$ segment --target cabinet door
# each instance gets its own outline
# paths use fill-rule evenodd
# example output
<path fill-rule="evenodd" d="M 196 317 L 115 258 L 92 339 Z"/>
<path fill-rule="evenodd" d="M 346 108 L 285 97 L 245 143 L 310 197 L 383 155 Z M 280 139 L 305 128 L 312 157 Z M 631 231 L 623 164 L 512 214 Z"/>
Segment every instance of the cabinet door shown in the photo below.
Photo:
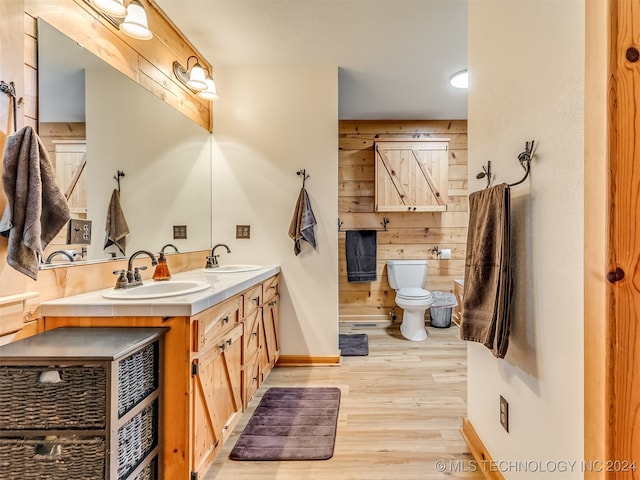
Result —
<path fill-rule="evenodd" d="M 242 411 L 242 382 L 241 367 L 242 335 L 243 326 L 239 324 L 227 334 L 221 337 L 209 348 L 201 353 L 193 362 L 192 401 L 192 471 L 204 476 L 207 469 L 211 464 L 223 443 L 230 434 Z"/>
<path fill-rule="evenodd" d="M 376 196 L 376 211 L 398 212 L 403 211 L 445 211 L 448 197 L 448 139 L 438 139 L 438 141 L 411 141 L 375 142 Z"/>
<path fill-rule="evenodd" d="M 264 305 L 262 318 L 261 339 L 261 346 L 260 351 L 261 359 L 260 372 L 263 379 L 267 376 L 271 369 L 275 364 L 279 357 L 280 352 L 279 335 L 279 295 L 277 295 Z"/>

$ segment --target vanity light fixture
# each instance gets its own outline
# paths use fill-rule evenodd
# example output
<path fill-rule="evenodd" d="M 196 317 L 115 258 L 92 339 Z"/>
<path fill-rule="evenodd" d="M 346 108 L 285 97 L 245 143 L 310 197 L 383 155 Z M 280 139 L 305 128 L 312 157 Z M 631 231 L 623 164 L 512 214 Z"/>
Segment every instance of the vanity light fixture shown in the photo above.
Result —
<path fill-rule="evenodd" d="M 98 10 L 103 13 L 107 15 L 118 18 L 124 18 L 127 14 L 127 10 L 124 4 L 124 0 L 91 0 L 92 5 Z"/>
<path fill-rule="evenodd" d="M 154 37 L 148 26 L 148 20 L 143 5 L 137 0 L 131 0 L 127 8 L 127 14 L 123 22 L 120 24 L 119 29 L 125 34 L 133 38 L 141 40 L 149 40 Z"/>
<path fill-rule="evenodd" d="M 197 57 L 192 55 L 188 59 L 186 68 L 181 65 L 178 61 L 174 61 L 173 68 L 176 78 L 192 90 L 198 92 L 208 89 L 209 86 L 206 81 L 205 71 L 203 67 L 201 66 Z M 189 70 L 189 63 L 192 58 L 195 59 L 195 64 Z"/>
<path fill-rule="evenodd" d="M 139 0 L 131 0 L 125 8 L 125 0 L 86 0 L 84 1 L 92 7 L 110 23 L 124 34 L 130 37 L 140 40 L 149 40 L 153 38 L 153 34 L 149 28 L 147 15 L 143 6 Z"/>
<path fill-rule="evenodd" d="M 451 76 L 450 81 L 451 86 L 462 89 L 468 89 L 468 72 L 466 69 L 455 73 Z"/>
<path fill-rule="evenodd" d="M 199 97 L 208 100 L 215 100 L 219 99 L 216 88 L 215 81 L 210 77 L 205 77 L 205 81 L 207 85 L 207 88 L 197 93 Z"/>

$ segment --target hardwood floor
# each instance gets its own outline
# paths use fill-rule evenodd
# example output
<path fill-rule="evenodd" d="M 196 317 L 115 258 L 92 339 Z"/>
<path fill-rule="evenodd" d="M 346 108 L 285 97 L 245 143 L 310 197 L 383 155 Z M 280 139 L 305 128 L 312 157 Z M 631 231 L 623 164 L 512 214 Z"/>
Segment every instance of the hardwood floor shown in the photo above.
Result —
<path fill-rule="evenodd" d="M 474 464 L 460 433 L 462 419 L 466 413 L 466 345 L 458 337 L 458 327 L 452 324 L 451 328 L 440 329 L 428 327 L 429 337 L 425 342 L 411 342 L 401 337 L 398 326 L 358 328 L 341 327 L 341 333 L 367 333 L 369 337 L 369 355 L 362 357 L 342 357 L 342 365 L 333 367 L 276 367 L 262 385 L 206 476 L 205 480 L 411 480 L 452 479 L 482 479 L 482 474 L 474 471 Z M 228 455 L 266 389 L 274 386 L 336 386 L 342 393 L 334 457 L 323 461 L 251 462 L 229 460 Z"/>

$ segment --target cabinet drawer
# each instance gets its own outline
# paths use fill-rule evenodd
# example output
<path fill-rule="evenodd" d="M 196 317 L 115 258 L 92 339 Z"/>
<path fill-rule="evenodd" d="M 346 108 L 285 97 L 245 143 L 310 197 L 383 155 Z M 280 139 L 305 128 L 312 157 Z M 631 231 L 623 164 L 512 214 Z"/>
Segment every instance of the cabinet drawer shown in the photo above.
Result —
<path fill-rule="evenodd" d="M 42 436 L 35 438 L 0 438 L 0 465 L 2 465 L 2 478 L 15 479 L 47 479 L 54 480 L 85 479 L 89 478 L 99 480 L 105 478 L 106 442 L 104 437 L 78 437 L 69 435 L 57 437 L 50 441 L 44 440 Z"/>
<path fill-rule="evenodd" d="M 263 295 L 262 290 L 262 284 L 254 287 L 247 291 L 243 294 L 244 300 L 244 316 L 247 316 L 258 308 L 262 303 L 262 299 Z"/>
<path fill-rule="evenodd" d="M 263 284 L 263 301 L 266 302 L 273 297 L 279 293 L 279 275 L 270 278 L 266 280 Z"/>
<path fill-rule="evenodd" d="M 104 428 L 106 423 L 106 410 L 107 374 L 105 365 L 46 366 L 0 366 L 0 430 L 51 429 L 83 429 Z"/>
<path fill-rule="evenodd" d="M 242 358 L 244 363 L 256 353 L 260 344 L 260 330 L 262 312 L 261 309 L 257 309 L 244 319 L 245 324 L 243 352 Z"/>
<path fill-rule="evenodd" d="M 234 327 L 239 322 L 239 318 L 242 299 L 238 296 L 224 302 L 208 309 L 193 317 L 192 327 L 194 332 L 193 336 L 194 340 L 193 351 L 198 352 L 207 349 L 213 341 Z"/>

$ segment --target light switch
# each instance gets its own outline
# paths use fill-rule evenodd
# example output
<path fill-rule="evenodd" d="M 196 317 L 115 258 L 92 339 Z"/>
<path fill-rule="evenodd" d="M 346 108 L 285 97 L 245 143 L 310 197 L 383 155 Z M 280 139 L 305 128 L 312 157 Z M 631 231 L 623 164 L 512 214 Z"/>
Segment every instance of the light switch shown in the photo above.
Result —
<path fill-rule="evenodd" d="M 236 225 L 236 238 L 239 239 L 249 239 L 250 237 L 250 225 Z"/>

